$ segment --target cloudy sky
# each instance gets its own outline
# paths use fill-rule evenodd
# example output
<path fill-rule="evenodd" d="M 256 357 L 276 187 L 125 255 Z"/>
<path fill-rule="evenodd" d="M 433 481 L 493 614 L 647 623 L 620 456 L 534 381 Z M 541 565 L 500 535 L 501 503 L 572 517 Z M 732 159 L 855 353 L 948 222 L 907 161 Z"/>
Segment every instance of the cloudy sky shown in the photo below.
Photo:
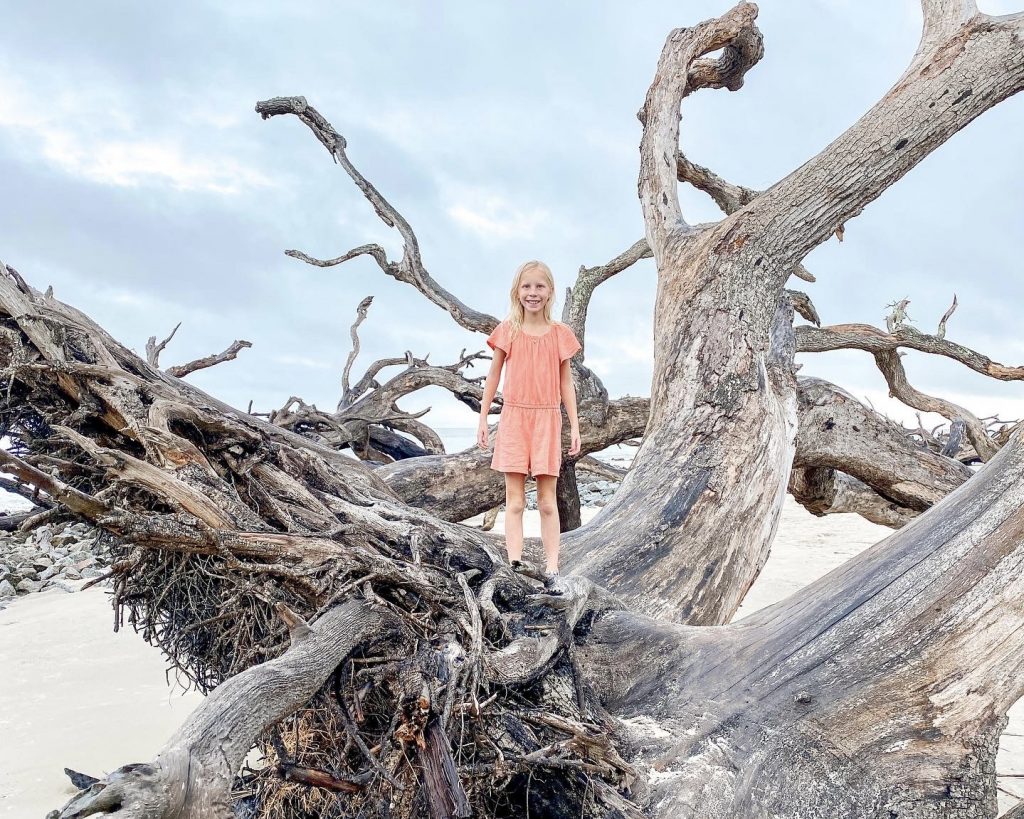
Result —
<path fill-rule="evenodd" d="M 281 251 L 294 247 L 325 258 L 369 241 L 398 254 L 401 245 L 305 128 L 292 118 L 262 122 L 252 109 L 257 99 L 303 94 L 347 137 L 350 158 L 413 224 L 434 277 L 476 308 L 503 316 L 512 271 L 525 258 L 547 259 L 561 289 L 580 266 L 605 262 L 643 234 L 636 184 L 639 108 L 667 31 L 725 11 L 727 2 L 346 2 L 60 2 L 32 4 L 4 0 L 0 47 L 0 256 L 40 289 L 53 284 L 58 297 L 83 309 L 135 350 L 183 322 L 162 360 L 167 366 L 223 349 L 236 337 L 254 342 L 237 360 L 190 378 L 235 406 L 276 407 L 294 393 L 327 408 L 335 405 L 355 307 L 365 295 L 375 295 L 358 365 L 407 350 L 449 364 L 462 348 L 482 349 L 483 336 L 466 332 L 411 288 L 385 277 L 368 258 L 323 271 L 286 258 Z M 1020 244 L 1024 199 L 1024 99 L 1010 99 L 955 137 L 847 226 L 844 244 L 832 240 L 806 260 L 820 281 L 807 287 L 826 323 L 883 321 L 886 303 L 909 296 L 911 319 L 931 331 L 956 291 L 961 304 L 948 335 L 1005 363 L 1024 363 L 1020 324 L 1024 295 Z M 916 3 L 889 0 L 765 1 L 760 9 L 767 54 L 739 93 L 704 92 L 683 107 L 682 145 L 690 157 L 737 183 L 764 189 L 819 151 L 865 111 L 896 80 L 915 49 L 920 21 Z M 591 308 L 587 359 L 614 395 L 649 393 L 654 269 L 647 261 L 600 287 Z M 980 414 L 1024 415 L 1024 390 L 912 352 L 905 361 L 915 386 L 961 401 Z M 885 386 L 866 353 L 806 357 L 803 372 L 827 377 L 882 406 Z M 473 414 L 442 393 L 407 398 L 408 411 L 432 405 L 435 426 L 472 426 Z M 714 204 L 698 193 L 683 190 L 684 213 L 691 222 L 718 219 Z M 984 11 L 1013 11 L 1009 2 L 989 1 Z"/>

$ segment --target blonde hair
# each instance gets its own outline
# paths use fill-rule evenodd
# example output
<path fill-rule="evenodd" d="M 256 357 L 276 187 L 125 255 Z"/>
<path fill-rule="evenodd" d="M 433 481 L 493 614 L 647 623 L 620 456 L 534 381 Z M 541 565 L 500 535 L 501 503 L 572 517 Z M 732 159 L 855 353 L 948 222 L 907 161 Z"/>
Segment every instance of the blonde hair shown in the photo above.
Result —
<path fill-rule="evenodd" d="M 544 307 L 544 318 L 548 324 L 552 323 L 552 312 L 555 295 L 555 282 L 550 268 L 543 262 L 536 260 L 530 260 L 520 265 L 515 273 L 510 291 L 510 311 L 507 318 L 512 338 L 519 332 L 523 324 L 525 316 L 525 311 L 519 299 L 518 291 L 523 275 L 527 272 L 533 270 L 539 271 L 545 279 L 551 291 L 550 297 Z"/>

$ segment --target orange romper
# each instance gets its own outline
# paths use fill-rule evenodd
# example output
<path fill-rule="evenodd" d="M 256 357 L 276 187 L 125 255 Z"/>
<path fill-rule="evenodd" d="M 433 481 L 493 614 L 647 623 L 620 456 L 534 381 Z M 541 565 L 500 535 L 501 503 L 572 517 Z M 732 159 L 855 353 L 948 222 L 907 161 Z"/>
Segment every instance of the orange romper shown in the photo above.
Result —
<path fill-rule="evenodd" d="M 501 472 L 558 476 L 561 458 L 561 427 L 560 364 L 574 355 L 582 348 L 572 330 L 561 322 L 553 322 L 546 332 L 538 336 L 520 330 L 512 340 L 508 320 L 501 322 L 486 340 L 491 349 L 502 349 L 506 354 L 502 390 L 503 404 L 495 440 L 491 468 Z"/>

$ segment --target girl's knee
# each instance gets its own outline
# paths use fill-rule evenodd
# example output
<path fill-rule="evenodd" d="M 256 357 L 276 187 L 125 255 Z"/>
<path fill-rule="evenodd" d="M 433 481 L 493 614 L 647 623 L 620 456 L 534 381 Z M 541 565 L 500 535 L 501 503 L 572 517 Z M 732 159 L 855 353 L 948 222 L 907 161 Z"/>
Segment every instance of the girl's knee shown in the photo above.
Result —
<path fill-rule="evenodd" d="M 542 516 L 557 515 L 557 503 L 554 497 L 544 497 L 542 498 L 538 498 L 538 508 Z"/>
<path fill-rule="evenodd" d="M 521 515 L 525 508 L 525 499 L 521 497 L 507 499 L 505 506 L 506 510 L 506 514 L 517 515 Z"/>

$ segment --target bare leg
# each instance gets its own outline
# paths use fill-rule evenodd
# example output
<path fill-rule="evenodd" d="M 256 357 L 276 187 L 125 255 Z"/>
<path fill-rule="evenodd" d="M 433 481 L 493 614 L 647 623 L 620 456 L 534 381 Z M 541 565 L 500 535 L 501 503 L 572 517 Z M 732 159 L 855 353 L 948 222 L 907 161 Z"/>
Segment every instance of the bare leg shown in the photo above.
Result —
<path fill-rule="evenodd" d="M 538 508 L 540 512 L 541 534 L 544 547 L 547 572 L 553 573 L 558 571 L 558 566 L 560 543 L 560 524 L 557 507 L 556 494 L 557 476 L 536 476 Z"/>
<path fill-rule="evenodd" d="M 526 475 L 518 473 L 505 473 L 506 500 L 505 505 L 505 535 L 507 552 L 510 561 L 518 561 L 522 559 L 523 543 L 523 513 L 525 506 L 525 487 Z"/>

